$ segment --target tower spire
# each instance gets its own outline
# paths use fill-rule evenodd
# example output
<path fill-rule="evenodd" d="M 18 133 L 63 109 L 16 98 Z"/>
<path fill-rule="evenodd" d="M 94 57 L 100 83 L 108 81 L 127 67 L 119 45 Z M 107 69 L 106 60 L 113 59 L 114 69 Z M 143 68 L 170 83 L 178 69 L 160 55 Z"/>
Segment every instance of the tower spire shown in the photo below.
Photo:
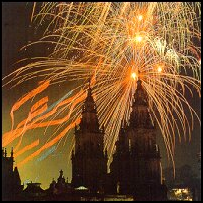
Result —
<path fill-rule="evenodd" d="M 137 87 L 135 92 L 134 95 L 134 101 L 132 105 L 132 111 L 130 117 L 130 125 L 134 127 L 141 127 L 150 128 L 154 128 L 153 122 L 150 115 L 149 110 L 148 97 L 146 92 L 142 85 L 142 82 L 139 78 L 137 82 Z"/>
<path fill-rule="evenodd" d="M 139 79 L 138 78 L 137 84 L 137 88 L 134 95 L 134 101 L 133 106 L 137 105 L 141 105 L 148 106 L 147 101 L 147 95 L 142 85 L 142 81 Z"/>
<path fill-rule="evenodd" d="M 89 77 L 88 83 L 89 81 L 88 85 L 88 89 L 87 100 L 89 96 L 90 98 L 92 95 L 91 82 L 91 78 Z"/>
<path fill-rule="evenodd" d="M 83 105 L 82 110 L 82 116 L 80 124 L 79 123 L 80 129 L 89 129 L 90 131 L 90 128 L 95 130 L 98 131 L 99 131 L 99 123 L 97 114 L 96 105 L 92 95 L 92 90 L 89 82 L 89 87 L 87 91 L 87 96 Z M 90 124 L 91 122 L 91 126 Z"/>
<path fill-rule="evenodd" d="M 11 157 L 13 157 L 13 148 L 12 146 L 11 153 Z"/>

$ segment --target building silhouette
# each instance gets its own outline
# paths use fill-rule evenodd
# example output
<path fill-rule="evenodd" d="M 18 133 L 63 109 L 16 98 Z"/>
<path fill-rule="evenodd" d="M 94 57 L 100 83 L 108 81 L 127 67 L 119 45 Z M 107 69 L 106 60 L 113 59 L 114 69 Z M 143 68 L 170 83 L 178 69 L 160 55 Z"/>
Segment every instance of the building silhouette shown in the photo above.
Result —
<path fill-rule="evenodd" d="M 127 123 L 123 121 L 119 134 L 119 138 L 116 144 L 116 151 L 113 156 L 113 160 L 110 166 L 110 176 L 112 185 L 111 186 L 113 193 L 126 194 L 130 194 L 134 195 L 135 200 L 144 200 L 148 201 L 159 200 L 166 200 L 167 190 L 165 184 L 162 184 L 161 170 L 160 161 L 161 160 L 159 147 L 156 143 L 156 133 L 155 126 L 152 121 L 148 107 L 148 102 L 147 95 L 141 84 L 141 80 L 137 80 L 137 87 L 136 91 L 134 95 L 134 101 L 132 105 L 132 110 L 129 121 Z"/>
<path fill-rule="evenodd" d="M 55 195 L 66 193 L 70 193 L 72 190 L 71 184 L 68 181 L 68 177 L 66 181 L 63 175 L 63 171 L 61 169 L 59 173 L 60 173 L 60 174 L 56 182 L 53 178 L 52 184 L 51 182 L 50 186 L 47 191 L 49 192 L 47 193 L 53 194 L 57 194 Z"/>
<path fill-rule="evenodd" d="M 108 159 L 107 152 L 104 148 L 104 127 L 100 126 L 97 114 L 97 109 L 92 94 L 92 89 L 89 87 L 85 101 L 82 107 L 82 117 L 79 125 L 75 127 L 75 148 L 72 153 L 72 180 L 70 184 L 63 176 L 63 171 L 61 170 L 57 181 L 53 180 L 47 190 L 42 190 L 39 183 L 29 183 L 26 189 L 22 192 L 23 188 L 20 179 L 17 167 L 13 170 L 13 149 L 11 152 L 11 156 L 7 157 L 6 149 L 2 151 L 2 169 L 3 177 L 2 184 L 3 200 L 9 200 L 16 199 L 20 200 L 35 201 L 40 200 L 67 201 L 96 200 L 105 201 L 115 199 L 113 200 L 158 201 L 162 201 L 167 200 L 167 188 L 162 180 L 161 159 L 159 147 L 156 143 L 156 129 L 150 114 L 147 95 L 142 86 L 141 80 L 138 80 L 129 121 L 123 121 L 120 130 L 113 159 L 110 165 L 110 173 L 107 174 L 107 163 Z"/>
<path fill-rule="evenodd" d="M 134 101 L 132 105 L 132 111 L 128 122 L 123 122 L 119 134 L 119 138 L 116 144 L 116 151 L 113 156 L 113 160 L 110 166 L 110 173 L 107 175 L 107 152 L 104 153 L 104 147 L 103 143 L 104 135 L 104 128 L 100 129 L 95 103 L 92 96 L 92 91 L 89 86 L 87 97 L 82 108 L 82 117 L 79 126 L 75 126 L 75 138 L 76 142 L 75 147 L 75 151 L 72 155 L 72 186 L 75 188 L 81 186 L 87 187 L 91 192 L 95 192 L 103 190 L 107 194 L 132 195 L 134 196 L 135 200 L 167 200 L 167 189 L 164 183 L 162 183 L 161 160 L 159 147 L 156 143 L 156 129 L 150 114 L 147 95 L 142 86 L 141 80 L 137 80 L 137 88 L 134 97 Z"/>
<path fill-rule="evenodd" d="M 82 186 L 86 187 L 92 192 L 96 192 L 100 191 L 100 192 L 104 190 L 106 177 L 107 173 L 107 151 L 104 152 L 104 127 L 100 127 L 98 118 L 97 113 L 96 105 L 93 98 L 91 88 L 89 87 L 86 100 L 85 101 L 82 108 L 82 117 L 79 126 L 75 126 L 75 150 L 72 154 L 72 186 L 75 188 Z"/>
<path fill-rule="evenodd" d="M 32 201 L 39 201 L 46 200 L 46 194 L 44 190 L 40 187 L 41 183 L 36 183 L 30 182 L 32 183 L 27 183 L 27 186 L 20 195 L 20 198 L 17 200 Z"/>
<path fill-rule="evenodd" d="M 9 200 L 14 199 L 21 193 L 23 189 L 23 185 L 21 185 L 21 182 L 19 174 L 17 167 L 14 168 L 13 163 L 14 163 L 13 150 L 12 148 L 10 157 L 7 156 L 7 152 L 6 149 L 2 149 L 2 200 Z"/>

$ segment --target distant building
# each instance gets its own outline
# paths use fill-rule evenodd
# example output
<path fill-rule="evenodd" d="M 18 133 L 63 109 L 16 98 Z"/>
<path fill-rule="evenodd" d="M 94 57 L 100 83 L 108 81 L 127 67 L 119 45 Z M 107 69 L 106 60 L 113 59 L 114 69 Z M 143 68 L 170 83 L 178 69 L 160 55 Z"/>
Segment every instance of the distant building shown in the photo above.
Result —
<path fill-rule="evenodd" d="M 57 182 L 53 179 L 52 183 L 50 185 L 49 189 L 46 191 L 50 194 L 58 195 L 59 194 L 68 193 L 72 192 L 73 189 L 72 188 L 70 183 L 68 183 L 68 178 L 65 182 L 65 179 L 63 175 L 63 171 L 61 170 L 60 169 L 60 174 L 58 180 L 57 178 Z"/>
<path fill-rule="evenodd" d="M 81 121 L 79 125 L 75 127 L 75 150 L 72 154 L 72 186 L 75 188 L 82 186 L 86 187 L 92 192 L 96 192 L 100 191 L 100 192 L 104 190 L 105 181 L 107 173 L 107 152 L 108 151 L 104 152 L 104 127 L 100 128 L 99 122 L 97 114 L 96 105 L 92 96 L 92 91 L 89 86 L 87 97 L 83 105 L 82 110 L 82 116 Z"/>
<path fill-rule="evenodd" d="M 161 170 L 160 161 L 161 160 L 159 147 L 156 143 L 156 134 L 155 127 L 152 121 L 148 107 L 148 100 L 147 95 L 141 84 L 141 80 L 137 80 L 137 87 L 136 91 L 134 95 L 134 101 L 132 105 L 132 113 L 131 111 L 129 122 L 127 123 L 123 121 L 122 127 L 121 127 L 118 140 L 116 143 L 116 151 L 113 156 L 113 160 L 110 166 L 110 176 L 112 184 L 109 189 L 112 189 L 112 193 L 125 194 L 133 194 L 136 201 L 143 200 L 149 201 L 162 200 L 167 200 L 167 190 L 165 184 L 162 184 Z"/>
<path fill-rule="evenodd" d="M 11 155 L 9 158 L 7 155 L 7 151 L 3 149 L 2 150 L 2 200 L 12 200 L 16 198 L 21 193 L 23 189 L 23 185 L 21 185 L 21 182 L 19 174 L 17 167 L 14 168 L 13 165 L 14 161 L 13 152 L 13 148 L 11 151 Z"/>
<path fill-rule="evenodd" d="M 37 201 L 46 200 L 46 194 L 44 190 L 40 187 L 41 183 L 34 183 L 30 182 L 32 183 L 27 183 L 27 188 L 22 192 L 21 196 L 21 200 L 28 201 Z"/>

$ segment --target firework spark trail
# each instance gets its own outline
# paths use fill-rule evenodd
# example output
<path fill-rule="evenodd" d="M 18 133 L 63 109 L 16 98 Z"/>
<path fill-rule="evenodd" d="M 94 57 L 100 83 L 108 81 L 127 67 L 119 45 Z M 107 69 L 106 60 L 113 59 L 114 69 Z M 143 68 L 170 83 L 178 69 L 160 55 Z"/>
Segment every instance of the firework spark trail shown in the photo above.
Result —
<path fill-rule="evenodd" d="M 38 115 L 44 112 L 47 108 L 47 104 L 46 103 L 43 107 L 33 113 L 28 115 L 28 118 L 19 123 L 17 127 L 16 128 L 16 129 L 10 131 L 3 134 L 3 138 L 2 143 L 3 146 L 6 146 L 20 136 L 24 133 L 29 129 L 32 129 L 37 127 L 32 125 L 36 122 L 34 121 L 30 123 L 26 123 L 29 121 L 37 115 Z"/>
<path fill-rule="evenodd" d="M 67 101 L 71 102 L 72 104 L 68 115 L 61 119 L 58 119 L 36 124 L 36 120 L 31 123 L 29 123 L 26 127 L 25 124 L 27 124 L 28 119 L 30 121 L 34 118 L 40 115 L 41 115 L 37 120 L 42 119 L 42 115 L 46 116 L 47 117 L 46 113 L 45 115 L 44 114 L 44 112 L 47 111 L 47 103 L 45 108 L 38 109 L 38 107 L 47 101 L 47 97 L 45 97 L 31 107 L 31 111 L 29 114 L 28 118 L 19 123 L 16 129 L 4 134 L 3 137 L 3 146 L 7 145 L 15 139 L 20 136 L 21 136 L 21 138 L 15 149 L 15 151 L 16 151 L 21 143 L 22 139 L 22 136 L 27 130 L 41 127 L 45 127 L 53 125 L 57 125 L 65 122 L 70 118 L 73 111 L 73 110 L 77 104 L 84 100 L 87 94 L 81 91 L 80 92 L 67 100 L 63 101 L 67 96 L 67 94 L 57 102 L 54 104 L 58 105 L 52 110 L 55 110 L 64 103 L 67 103 Z M 27 150 L 36 146 L 36 142 L 32 143 L 32 144 L 25 147 L 21 150 L 17 152 L 17 156 L 23 153 Z M 93 77 L 91 81 L 92 85 L 95 81 L 95 78 Z M 54 114 L 52 113 L 54 112 L 48 112 L 50 117 L 50 113 Z M 69 91 L 68 96 L 71 95 Z M 51 145 L 48 146 L 51 147 Z"/>
<path fill-rule="evenodd" d="M 83 95 L 77 98 L 76 99 L 74 103 L 72 104 L 70 109 L 69 114 L 62 118 L 44 122 L 36 123 L 38 121 L 48 117 L 54 113 L 55 111 L 56 113 L 57 108 L 63 104 L 60 103 L 50 112 L 40 117 L 39 117 L 30 123 L 26 125 L 26 131 L 32 129 L 45 127 L 55 125 L 61 124 L 69 119 L 75 106 L 80 102 L 84 101 L 85 97 L 85 94 L 83 94 Z M 26 119 L 19 124 L 15 130 L 12 130 L 4 134 L 3 137 L 2 145 L 5 146 L 12 142 L 22 134 L 24 127 L 19 127 L 23 122 L 24 124 L 27 119 Z M 38 109 L 41 111 L 37 113 L 35 111 L 35 116 L 43 113 L 47 108 L 45 109 Z M 69 97 L 69 102 L 73 101 L 70 98 Z M 67 103 L 67 101 L 63 101 L 62 103 Z"/>
<path fill-rule="evenodd" d="M 72 105 L 70 109 L 69 114 L 70 116 L 70 114 L 80 116 L 78 112 L 80 112 L 82 101 L 84 101 L 86 93 L 83 93 L 85 92 L 80 90 L 77 97 L 76 95 L 72 100 L 70 104 L 72 103 Z M 96 82 L 96 70 L 94 74 L 91 78 L 88 79 L 90 79 L 89 84 L 85 84 L 85 86 L 94 86 Z M 55 136 L 56 133 L 61 129 L 63 129 L 61 128 L 67 124 L 64 122 L 62 122 L 57 128 L 52 135 L 47 141 L 48 143 L 49 139 L 50 139 Z M 68 106 L 64 106 L 64 108 L 61 108 L 58 112 L 53 115 L 53 118 L 50 119 L 51 122 L 58 114 L 60 114 L 67 109 Z M 96 99 L 96 95 L 94 94 L 93 93 L 93 98 Z M 46 133 L 46 129 L 50 126 L 47 126 L 44 133 Z M 77 89 L 81 88 L 80 85 Z M 74 100 L 78 98 L 80 100 Z M 77 117 L 75 116 L 74 116 L 72 117 Z M 67 136 L 66 137 L 67 139 Z M 65 145 L 65 142 L 64 143 Z"/>
<path fill-rule="evenodd" d="M 27 118 L 28 119 L 25 119 L 18 124 L 15 130 L 13 130 L 13 126 L 10 132 L 4 134 L 3 136 L 3 140 L 2 145 L 5 146 L 12 142 L 17 136 L 15 136 L 15 135 L 17 131 L 20 137 L 21 134 L 21 138 L 14 150 L 15 151 L 18 149 L 21 143 L 23 134 L 26 132 L 26 127 L 28 122 L 30 121 L 39 114 L 43 113 L 47 108 L 47 104 L 43 105 L 43 104 L 48 102 L 48 97 L 44 97 L 39 101 L 34 104 L 31 108 L 31 110 Z M 26 102 L 30 99 L 38 94 L 42 91 L 43 91 L 48 87 L 46 83 L 46 81 L 44 84 L 26 94 L 26 96 L 21 99 L 19 100 L 21 101 L 16 102 L 12 108 L 11 115 L 12 120 L 13 122 L 14 118 L 13 112 L 17 110 Z M 21 127 L 23 126 L 22 130 L 19 130 L 20 126 Z M 43 108 L 38 109 L 41 105 L 42 107 Z"/>
<path fill-rule="evenodd" d="M 65 130 L 49 142 L 47 141 L 43 146 L 47 146 L 48 149 L 50 147 L 57 142 L 61 140 L 61 138 L 65 136 L 67 134 L 63 134 L 65 131 L 66 133 L 70 130 L 68 129 L 72 129 L 74 125 L 72 124 L 78 125 L 78 124 L 80 120 L 79 118 L 78 120 L 76 116 L 76 120 L 75 122 L 70 124 Z M 66 118 L 70 118 L 71 113 L 72 115 L 73 110 L 77 104 L 81 103 L 82 100 L 83 102 L 86 96 L 86 93 L 81 94 L 83 95 L 78 94 L 78 98 L 77 96 L 75 100 L 71 100 L 74 101 L 71 106 L 68 116 L 62 119 L 61 123 L 63 123 L 68 119 Z M 31 159 L 35 157 L 35 155 L 31 155 L 25 159 L 25 160 L 21 162 L 23 163 L 19 163 L 19 167 L 28 161 L 33 160 Z M 96 75 L 95 75 L 91 78 L 90 85 L 94 85 L 96 81 Z M 53 122 L 57 120 L 52 120 L 48 123 L 50 124 L 46 124 L 43 126 L 48 126 L 53 125 Z M 42 147 L 41 150 L 44 150 L 46 147 L 44 148 Z M 67 98 L 65 97 L 60 100 L 63 101 L 62 99 L 63 99 Z M 58 102 L 57 102 L 58 105 L 60 103 Z M 25 149 L 27 149 L 26 146 Z M 67 96 L 67 94 L 65 95 Z M 59 139 L 56 139 L 57 138 Z M 29 150 L 29 147 L 28 148 Z"/>
<path fill-rule="evenodd" d="M 84 85 L 83 93 L 88 88 L 86 81 L 88 77 L 95 75 L 95 82 L 92 93 L 96 96 L 100 123 L 105 125 L 105 145 L 108 149 L 111 156 L 114 144 L 118 136 L 121 120 L 127 121 L 131 112 L 130 107 L 136 87 L 136 81 L 139 77 L 149 97 L 149 109 L 161 130 L 169 157 L 173 160 L 175 145 L 175 137 L 178 136 L 180 141 L 183 136 L 185 140 L 187 133 L 191 140 L 191 132 L 195 115 L 200 120 L 185 97 L 185 92 L 192 92 L 192 88 L 196 89 L 200 96 L 200 59 L 201 48 L 194 45 L 193 39 L 201 40 L 201 31 L 199 26 L 201 11 L 201 3 L 169 2 L 150 2 L 96 3 L 46 3 L 42 4 L 41 10 L 36 15 L 36 3 L 31 16 L 32 22 L 45 25 L 44 36 L 39 40 L 29 45 L 40 43 L 50 43 L 55 46 L 50 56 L 45 58 L 33 58 L 33 62 L 15 71 L 5 78 L 6 85 L 14 83 L 19 85 L 31 78 L 48 79 L 54 84 L 66 81 L 80 81 L 80 86 Z M 38 121 L 52 117 L 51 120 L 66 110 L 65 101 L 60 103 L 62 108 L 57 107 L 44 115 Z M 83 99 L 79 100 L 75 106 L 67 98 L 67 108 L 78 117 Z M 57 127 L 56 132 L 66 125 L 61 121 Z M 185 114 L 185 110 L 190 112 L 191 123 Z M 133 72 L 136 76 L 134 80 L 129 77 Z M 77 93 L 71 98 L 76 100 Z M 44 122 L 48 127 L 50 122 Z M 195 12 L 199 11 L 199 17 Z"/>
<path fill-rule="evenodd" d="M 20 133 L 20 139 L 14 150 L 14 151 L 18 149 L 21 144 L 23 137 L 23 136 L 27 130 L 27 126 L 28 122 L 32 120 L 33 118 L 42 113 L 45 111 L 46 111 L 47 108 L 47 104 L 44 104 L 42 107 L 34 112 L 29 113 L 28 117 L 25 121 L 24 119 L 25 123 L 23 127 L 22 129 L 21 127 L 22 131 Z M 18 130 L 19 128 L 19 126 L 16 126 L 18 127 L 14 130 Z"/>
<path fill-rule="evenodd" d="M 77 119 L 69 125 L 57 136 L 49 142 L 45 144 L 39 149 L 26 158 L 17 165 L 19 167 L 20 167 L 27 162 L 31 160 L 35 157 L 39 155 L 41 152 L 58 142 L 61 138 L 65 136 L 67 132 L 76 126 L 74 125 L 78 125 L 80 121 L 79 117 L 78 119 Z"/>
<path fill-rule="evenodd" d="M 12 130 L 14 126 L 14 112 L 19 109 L 22 105 L 30 99 L 32 98 L 46 89 L 47 89 L 48 85 L 49 87 L 50 82 L 48 81 L 47 81 L 41 85 L 27 94 L 17 102 L 14 104 L 11 110 L 10 114 L 12 121 Z"/>
<path fill-rule="evenodd" d="M 68 93 L 62 98 L 57 102 L 55 103 L 55 107 L 54 109 L 52 104 L 48 110 L 46 103 L 42 108 L 38 109 L 43 104 L 48 102 L 48 97 L 43 98 L 32 106 L 30 111 L 28 117 L 19 123 L 15 129 L 8 132 L 3 135 L 2 146 L 6 146 L 17 138 L 28 130 L 31 129 L 36 128 L 41 126 L 33 126 L 36 122 L 45 119 L 50 116 L 56 112 L 58 108 L 69 103 L 75 98 L 76 98 L 80 95 L 82 91 L 81 91 L 72 97 L 69 98 L 65 100 L 64 99 L 69 96 L 72 91 L 71 91 Z M 16 102 L 12 108 L 12 116 L 14 111 L 18 110 L 22 105 L 30 99 L 35 96 L 41 91 L 45 90 L 48 87 L 43 84 L 37 88 L 26 94 L 27 95 L 20 100 L 21 101 Z M 16 147 L 16 151 L 19 146 L 21 142 L 20 140 L 17 146 Z M 44 124 L 43 127 L 47 125 L 48 124 Z M 50 125 L 54 125 L 53 123 Z M 35 120 L 32 119 L 35 118 Z"/>
<path fill-rule="evenodd" d="M 18 152 L 14 153 L 14 158 L 15 158 L 21 155 L 27 151 L 39 145 L 39 139 L 26 146 L 20 150 Z"/>
<path fill-rule="evenodd" d="M 53 146 L 46 152 L 40 157 L 37 159 L 37 162 L 39 162 L 43 160 L 56 150 L 56 146 L 55 145 Z"/>
<path fill-rule="evenodd" d="M 48 112 L 49 112 L 55 108 L 53 107 L 55 107 L 60 103 L 66 99 L 70 94 L 71 96 L 72 91 L 73 90 L 70 91 L 66 94 L 60 99 L 54 103 L 50 106 L 49 105 L 49 109 L 48 107 L 47 110 L 43 112 L 43 113 L 38 116 L 39 117 L 47 113 Z M 32 109 L 31 110 L 32 112 Z"/>
<path fill-rule="evenodd" d="M 48 96 L 47 96 L 43 98 L 34 104 L 31 108 L 31 113 L 35 111 L 42 105 L 43 105 L 43 104 L 48 102 Z"/>

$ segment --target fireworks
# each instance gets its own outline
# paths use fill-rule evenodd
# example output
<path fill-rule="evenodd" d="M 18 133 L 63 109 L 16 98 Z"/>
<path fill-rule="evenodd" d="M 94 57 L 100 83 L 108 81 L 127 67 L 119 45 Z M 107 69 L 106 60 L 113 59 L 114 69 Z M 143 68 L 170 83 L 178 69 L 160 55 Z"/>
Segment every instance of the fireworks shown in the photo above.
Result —
<path fill-rule="evenodd" d="M 193 127 L 194 114 L 201 121 L 186 99 L 185 94 L 188 90 L 192 94 L 193 87 L 200 95 L 200 47 L 194 45 L 194 39 L 200 42 L 200 3 L 170 2 L 156 3 L 134 2 L 113 3 L 109 2 L 79 3 L 52 3 L 43 3 L 39 12 L 36 11 L 37 4 L 35 2 L 31 18 L 34 24 L 45 26 L 44 35 L 39 41 L 31 43 L 28 47 L 36 43 L 48 43 L 54 45 L 54 51 L 46 58 L 33 58 L 33 62 L 20 68 L 4 78 L 4 85 L 19 85 L 23 82 L 35 77 L 46 81 L 41 86 L 46 89 L 49 84 L 71 81 L 80 81 L 80 85 L 72 90 L 72 94 L 58 104 L 51 110 L 47 112 L 46 106 L 39 112 L 33 114 L 32 110 L 26 121 L 15 129 L 14 137 L 7 135 L 3 135 L 3 143 L 10 143 L 16 138 L 23 135 L 29 129 L 54 125 L 58 125 L 56 132 L 63 129 L 58 135 L 26 159 L 29 160 L 57 142 L 79 121 L 81 106 L 85 98 L 89 77 L 91 77 L 91 85 L 98 109 L 100 124 L 105 126 L 105 146 L 108 150 L 109 154 L 113 153 L 115 141 L 116 141 L 122 120 L 128 121 L 131 109 L 130 108 L 138 77 L 140 78 L 149 98 L 149 108 L 162 133 L 168 154 L 173 159 L 175 144 L 175 136 L 186 139 L 188 134 L 191 140 L 191 131 Z M 35 90 L 20 101 L 25 102 L 34 95 L 44 91 L 38 87 L 39 92 Z M 54 120 L 57 115 L 67 110 L 69 115 L 60 120 Z M 13 121 L 13 112 L 19 107 L 16 103 L 12 109 L 11 116 Z M 184 112 L 190 111 L 191 123 Z M 19 131 L 20 127 L 24 129 Z"/>

